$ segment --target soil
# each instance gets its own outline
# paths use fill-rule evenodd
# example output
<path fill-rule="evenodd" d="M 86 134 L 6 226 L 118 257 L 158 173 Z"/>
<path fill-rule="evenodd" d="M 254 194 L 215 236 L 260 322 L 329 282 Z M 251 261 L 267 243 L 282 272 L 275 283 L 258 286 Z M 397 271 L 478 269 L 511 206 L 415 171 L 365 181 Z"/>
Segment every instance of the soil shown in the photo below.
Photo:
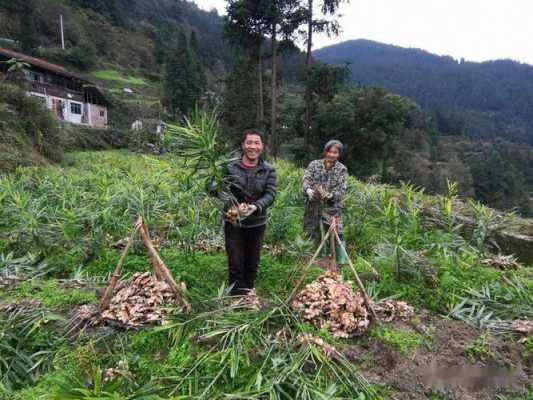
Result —
<path fill-rule="evenodd" d="M 410 400 L 427 399 L 437 393 L 442 399 L 457 400 L 484 400 L 496 398 L 497 394 L 509 393 L 526 394 L 529 382 L 533 382 L 533 370 L 531 362 L 526 363 L 522 357 L 523 346 L 515 341 L 489 335 L 489 346 L 491 355 L 483 360 L 473 359 L 467 355 L 465 349 L 480 338 L 482 332 L 461 322 L 439 318 L 428 314 L 422 314 L 416 322 L 396 321 L 390 324 L 393 328 L 420 334 L 431 335 L 428 345 L 423 345 L 407 354 L 403 354 L 376 338 L 369 337 L 357 345 L 345 350 L 345 355 L 353 362 L 359 365 L 364 376 L 372 383 L 379 385 L 385 385 L 395 391 L 389 398 L 396 400 Z"/>

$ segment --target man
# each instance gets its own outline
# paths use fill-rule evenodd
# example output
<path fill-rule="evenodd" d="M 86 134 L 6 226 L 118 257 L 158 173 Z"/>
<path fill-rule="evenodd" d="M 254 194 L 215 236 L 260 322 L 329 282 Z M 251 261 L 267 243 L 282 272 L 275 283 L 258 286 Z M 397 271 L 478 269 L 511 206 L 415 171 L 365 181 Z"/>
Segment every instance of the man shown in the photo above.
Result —
<path fill-rule="evenodd" d="M 243 133 L 240 143 L 243 158 L 229 163 L 226 175 L 234 205 L 229 207 L 225 215 L 224 231 L 225 239 L 225 246 L 228 258 L 229 274 L 229 282 L 232 286 L 232 295 L 244 295 L 254 288 L 267 219 L 267 210 L 273 203 L 277 190 L 277 180 L 275 168 L 262 159 L 264 147 L 263 135 L 259 130 L 249 129 Z"/>
<path fill-rule="evenodd" d="M 305 198 L 304 219 L 304 230 L 309 237 L 319 243 L 323 234 L 327 231 L 331 217 L 335 217 L 337 229 L 340 239 L 344 241 L 343 232 L 342 214 L 343 208 L 343 200 L 346 190 L 346 184 L 347 168 L 338 161 L 343 151 L 343 144 L 337 140 L 329 140 L 324 147 L 324 158 L 312 161 L 305 171 L 303 181 L 303 190 Z M 338 264 L 343 264 L 347 262 L 345 254 L 338 244 L 336 250 Z"/>

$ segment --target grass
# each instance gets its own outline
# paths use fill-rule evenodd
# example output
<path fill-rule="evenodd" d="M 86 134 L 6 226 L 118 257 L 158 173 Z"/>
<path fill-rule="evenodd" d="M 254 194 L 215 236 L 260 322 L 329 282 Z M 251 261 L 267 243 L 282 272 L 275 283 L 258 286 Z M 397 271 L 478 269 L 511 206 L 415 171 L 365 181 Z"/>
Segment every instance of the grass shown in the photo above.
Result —
<path fill-rule="evenodd" d="M 522 353 L 522 356 L 525 362 L 532 362 L 529 360 L 533 360 L 533 337 L 531 336 L 529 337 L 528 337 L 524 343 L 524 349 Z"/>
<path fill-rule="evenodd" d="M 62 289 L 56 280 L 34 280 L 21 283 L 11 295 L 11 298 L 15 300 L 36 300 L 40 302 L 43 307 L 53 310 L 85 304 L 96 303 L 96 295 L 94 291 L 83 290 L 79 289 Z"/>
<path fill-rule="evenodd" d="M 492 359 L 496 356 L 494 354 L 490 348 L 490 338 L 489 334 L 485 332 L 486 333 L 481 334 L 479 338 L 465 347 L 465 353 L 472 363 L 478 361 L 486 361 Z"/>
<path fill-rule="evenodd" d="M 101 71 L 96 71 L 91 74 L 98 79 L 117 82 L 128 85 L 147 85 L 147 82 L 141 78 L 129 75 L 125 76 L 118 71 L 114 70 L 99 70 Z"/>
<path fill-rule="evenodd" d="M 379 327 L 371 331 L 371 337 L 378 339 L 384 343 L 399 351 L 403 354 L 407 354 L 423 344 L 426 338 L 418 334 L 389 327 Z"/>

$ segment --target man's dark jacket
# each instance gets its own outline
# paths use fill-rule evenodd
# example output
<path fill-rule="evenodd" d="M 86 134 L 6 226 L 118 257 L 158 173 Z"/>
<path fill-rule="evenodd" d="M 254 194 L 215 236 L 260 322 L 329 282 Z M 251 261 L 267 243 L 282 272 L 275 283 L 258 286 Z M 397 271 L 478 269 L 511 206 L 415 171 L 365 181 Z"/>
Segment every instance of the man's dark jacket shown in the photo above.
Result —
<path fill-rule="evenodd" d="M 277 190 L 277 178 L 275 168 L 262 159 L 256 168 L 247 168 L 242 165 L 240 160 L 235 160 L 230 163 L 227 168 L 227 177 L 230 184 L 231 191 L 239 203 L 245 203 L 257 206 L 257 210 L 251 215 L 240 223 L 242 227 L 255 227 L 265 225 L 267 218 L 267 208 L 271 206 L 275 198 Z"/>

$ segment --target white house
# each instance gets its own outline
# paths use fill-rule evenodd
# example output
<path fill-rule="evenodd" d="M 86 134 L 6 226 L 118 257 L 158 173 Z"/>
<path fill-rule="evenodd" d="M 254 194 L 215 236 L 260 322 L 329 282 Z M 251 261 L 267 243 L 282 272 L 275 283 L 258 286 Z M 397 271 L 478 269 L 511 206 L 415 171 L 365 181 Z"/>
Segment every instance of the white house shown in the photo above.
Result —
<path fill-rule="evenodd" d="M 68 71 L 64 67 L 8 49 L 0 48 L 0 74 L 7 73 L 8 65 L 4 62 L 13 58 L 30 65 L 25 72 L 26 81 L 24 85 L 29 95 L 41 98 L 46 107 L 54 112 L 59 119 L 76 124 L 99 128 L 106 128 L 108 123 L 108 110 L 110 104 L 100 91 L 93 83 L 78 75 Z"/>

